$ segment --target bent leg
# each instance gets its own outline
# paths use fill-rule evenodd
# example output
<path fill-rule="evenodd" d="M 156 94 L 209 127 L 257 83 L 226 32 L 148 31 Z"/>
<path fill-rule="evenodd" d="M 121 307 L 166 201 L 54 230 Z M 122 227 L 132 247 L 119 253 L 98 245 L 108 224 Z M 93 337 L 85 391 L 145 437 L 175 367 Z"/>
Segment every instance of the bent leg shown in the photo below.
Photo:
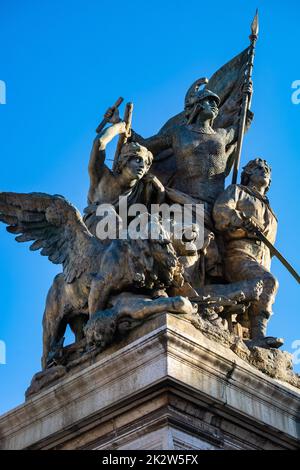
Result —
<path fill-rule="evenodd" d="M 266 337 L 267 324 L 272 314 L 272 308 L 278 288 L 278 282 L 274 276 L 265 268 L 252 258 L 245 256 L 233 256 L 225 258 L 225 266 L 227 279 L 232 282 L 245 281 L 249 281 L 254 279 L 263 283 L 262 293 L 258 299 L 251 302 L 249 309 L 249 315 L 251 327 L 250 332 L 251 339 L 256 341 L 257 345 L 264 347 L 278 347 L 282 345 L 282 340 L 273 337 L 267 338 Z"/>

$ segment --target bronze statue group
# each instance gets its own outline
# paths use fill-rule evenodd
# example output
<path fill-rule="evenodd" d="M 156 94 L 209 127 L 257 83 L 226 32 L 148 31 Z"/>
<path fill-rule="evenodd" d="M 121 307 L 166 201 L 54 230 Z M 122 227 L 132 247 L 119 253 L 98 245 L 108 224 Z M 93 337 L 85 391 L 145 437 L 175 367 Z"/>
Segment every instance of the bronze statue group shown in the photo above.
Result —
<path fill-rule="evenodd" d="M 163 312 L 180 313 L 189 317 L 202 317 L 216 327 L 238 335 L 248 347 L 279 348 L 283 342 L 279 338 L 267 336 L 266 331 L 279 283 L 270 271 L 272 248 L 276 238 L 277 220 L 267 197 L 271 182 L 271 168 L 263 158 L 252 159 L 242 168 L 240 184 L 234 182 L 225 188 L 226 179 L 237 162 L 241 146 L 241 123 L 243 108 L 245 112 L 242 133 L 250 126 L 253 116 L 249 109 L 252 92 L 251 75 L 245 81 L 245 71 L 249 65 L 250 47 L 223 67 L 209 80 L 199 79 L 189 88 L 184 101 L 184 111 L 169 120 L 156 135 L 145 139 L 131 128 L 131 113 L 122 121 L 119 116 L 118 104 L 106 111 L 103 125 L 93 142 L 89 165 L 90 188 L 88 194 L 88 205 L 82 217 L 75 207 L 62 197 L 39 193 L 24 194 L 0 192 L 0 220 L 8 225 L 7 230 L 15 235 L 18 242 L 32 242 L 30 250 L 39 250 L 54 263 L 62 265 L 64 271 L 55 278 L 47 298 L 43 322 L 43 369 L 48 369 L 70 361 L 70 348 L 64 348 L 64 334 L 68 324 L 76 335 L 72 352 L 77 351 L 77 357 L 93 350 L 101 351 L 109 344 L 153 315 Z M 119 207 L 120 198 L 126 198 L 128 210 L 135 204 L 142 204 L 149 212 L 152 205 L 175 204 L 183 207 L 188 204 L 194 207 L 200 204 L 204 207 L 204 227 L 198 227 L 194 218 L 190 227 L 183 227 L 181 240 L 163 232 L 157 239 L 134 239 L 129 236 L 125 239 L 100 240 L 96 233 L 99 221 L 98 208 L 110 203 L 117 217 L 121 218 Z M 106 163 L 106 147 L 116 136 L 120 137 L 118 148 L 112 170 Z M 194 242 L 200 229 L 205 233 L 202 246 L 184 243 L 187 229 L 189 230 L 189 241 Z M 154 223 L 161 226 L 162 214 L 158 212 Z"/>

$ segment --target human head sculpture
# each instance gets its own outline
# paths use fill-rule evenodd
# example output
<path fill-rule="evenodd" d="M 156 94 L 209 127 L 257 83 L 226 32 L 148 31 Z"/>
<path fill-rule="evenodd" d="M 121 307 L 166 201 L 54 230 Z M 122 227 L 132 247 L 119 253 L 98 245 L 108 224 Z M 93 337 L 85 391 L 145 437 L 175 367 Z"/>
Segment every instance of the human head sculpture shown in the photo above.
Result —
<path fill-rule="evenodd" d="M 131 142 L 123 145 L 115 170 L 115 174 L 121 174 L 129 182 L 138 181 L 148 172 L 153 160 L 153 156 L 151 152 L 145 147 L 135 142 Z"/>
<path fill-rule="evenodd" d="M 201 78 L 194 83 L 190 88 L 187 93 L 185 97 L 185 113 L 188 123 L 190 124 L 198 118 L 202 121 L 211 120 L 211 125 L 216 117 L 217 117 L 219 109 L 218 109 L 220 102 L 220 98 L 217 94 L 210 90 L 206 88 L 201 88 L 202 85 L 207 84 L 208 80 L 205 78 Z"/>
<path fill-rule="evenodd" d="M 241 184 L 245 186 L 252 185 L 260 189 L 264 189 L 264 194 L 266 194 L 270 187 L 271 183 L 271 168 L 265 160 L 261 158 L 255 158 L 257 159 L 250 160 L 243 168 L 241 176 Z"/>

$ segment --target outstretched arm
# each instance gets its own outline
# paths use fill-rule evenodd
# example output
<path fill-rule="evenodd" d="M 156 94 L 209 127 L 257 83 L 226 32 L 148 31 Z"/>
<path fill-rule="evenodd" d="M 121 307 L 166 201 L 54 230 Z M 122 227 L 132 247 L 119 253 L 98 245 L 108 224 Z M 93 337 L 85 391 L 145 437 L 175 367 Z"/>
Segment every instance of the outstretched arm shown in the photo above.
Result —
<path fill-rule="evenodd" d="M 232 116 L 233 120 L 233 124 L 225 129 L 226 135 L 226 149 L 227 159 L 226 172 L 226 176 L 228 176 L 234 164 L 236 156 L 236 150 L 239 137 L 241 122 L 240 113 L 239 113 Z M 252 111 L 248 108 L 246 117 L 245 128 L 245 132 L 250 128 L 254 115 Z M 249 99 L 253 92 L 252 85 L 252 81 L 249 85 L 244 85 L 244 92 L 249 94 Z"/>
<path fill-rule="evenodd" d="M 136 142 L 150 150 L 154 156 L 154 157 L 161 152 L 171 147 L 172 147 L 172 139 L 171 135 L 165 134 L 166 135 L 158 134 L 148 138 L 144 138 L 133 130 L 132 131 L 130 139 L 130 140 Z"/>

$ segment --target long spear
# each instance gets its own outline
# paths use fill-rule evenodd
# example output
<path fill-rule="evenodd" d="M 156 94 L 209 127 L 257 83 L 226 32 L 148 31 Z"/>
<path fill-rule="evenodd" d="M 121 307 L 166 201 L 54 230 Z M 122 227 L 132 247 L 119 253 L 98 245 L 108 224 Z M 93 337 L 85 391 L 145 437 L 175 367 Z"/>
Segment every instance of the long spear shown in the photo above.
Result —
<path fill-rule="evenodd" d="M 248 109 L 250 108 L 251 98 L 248 92 L 243 92 L 243 98 L 241 108 L 240 122 L 238 140 L 237 144 L 236 157 L 234 165 L 232 180 L 232 184 L 237 184 L 237 179 L 243 142 L 245 131 L 245 127 Z M 251 25 L 251 34 L 249 37 L 250 40 L 249 57 L 248 65 L 245 79 L 245 83 L 250 85 L 253 71 L 254 60 L 255 54 L 255 50 L 256 42 L 258 38 L 259 26 L 258 9 Z"/>

